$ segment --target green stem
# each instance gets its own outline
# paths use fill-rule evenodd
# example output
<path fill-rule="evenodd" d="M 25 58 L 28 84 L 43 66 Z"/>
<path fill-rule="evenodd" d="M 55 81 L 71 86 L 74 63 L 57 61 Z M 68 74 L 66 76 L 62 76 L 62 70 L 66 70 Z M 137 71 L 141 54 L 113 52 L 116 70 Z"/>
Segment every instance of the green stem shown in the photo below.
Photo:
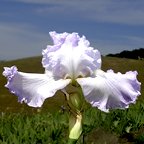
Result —
<path fill-rule="evenodd" d="M 70 112 L 69 119 L 69 137 L 68 144 L 76 144 L 82 133 L 82 115 L 83 105 L 85 101 L 84 102 L 84 97 L 81 89 L 79 85 L 78 86 L 76 85 L 69 85 L 64 92 L 66 97 L 67 102 L 69 107 Z"/>

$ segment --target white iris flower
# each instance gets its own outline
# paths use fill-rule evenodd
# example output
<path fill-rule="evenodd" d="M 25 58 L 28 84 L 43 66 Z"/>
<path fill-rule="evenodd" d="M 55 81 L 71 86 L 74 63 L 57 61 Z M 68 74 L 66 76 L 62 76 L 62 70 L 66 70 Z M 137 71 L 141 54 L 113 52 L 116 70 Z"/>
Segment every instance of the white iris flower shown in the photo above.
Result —
<path fill-rule="evenodd" d="M 45 99 L 53 96 L 59 90 L 64 91 L 67 85 L 71 84 L 74 85 L 78 83 L 82 89 L 83 95 L 85 98 L 92 106 L 97 107 L 101 110 L 107 112 L 111 109 L 118 108 L 127 108 L 130 103 L 135 103 L 138 95 L 140 95 L 140 84 L 136 77 L 138 72 L 134 71 L 129 71 L 124 74 L 118 73 L 114 73 L 111 69 L 106 72 L 101 70 L 101 56 L 99 51 L 89 46 L 90 44 L 88 40 L 84 36 L 80 37 L 77 33 L 66 33 L 59 34 L 55 32 L 50 32 L 50 36 L 52 37 L 54 45 L 48 45 L 46 49 L 42 51 L 43 56 L 42 60 L 42 64 L 45 69 L 45 74 L 36 74 L 19 72 L 15 66 L 9 67 L 11 68 L 5 67 L 4 70 L 3 75 L 7 77 L 8 81 L 6 87 L 13 93 L 17 95 L 20 102 L 24 102 L 33 107 L 41 107 Z"/>

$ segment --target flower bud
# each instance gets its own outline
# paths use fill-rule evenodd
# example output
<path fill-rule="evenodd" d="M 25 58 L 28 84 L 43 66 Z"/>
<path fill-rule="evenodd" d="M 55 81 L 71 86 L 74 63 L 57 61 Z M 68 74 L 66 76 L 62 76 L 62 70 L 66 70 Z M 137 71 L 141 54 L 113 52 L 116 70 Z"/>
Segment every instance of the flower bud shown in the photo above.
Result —
<path fill-rule="evenodd" d="M 79 93 L 76 92 L 69 95 L 69 103 L 73 110 L 74 108 L 77 112 L 77 110 L 80 111 L 81 111 L 83 104 L 83 100 L 82 102 L 81 97 Z"/>
<path fill-rule="evenodd" d="M 69 120 L 69 131 L 70 131 L 69 135 L 69 139 L 76 140 L 79 138 L 82 132 L 82 116 L 83 115 L 79 114 L 75 116 L 72 114 L 71 113 Z"/>
<path fill-rule="evenodd" d="M 85 101 L 81 87 L 78 85 L 74 86 L 70 84 L 70 85 L 67 86 L 64 92 L 66 94 L 68 103 L 69 106 L 72 111 L 78 113 L 76 112 L 81 112 L 83 108 L 83 106 L 85 102 Z"/>

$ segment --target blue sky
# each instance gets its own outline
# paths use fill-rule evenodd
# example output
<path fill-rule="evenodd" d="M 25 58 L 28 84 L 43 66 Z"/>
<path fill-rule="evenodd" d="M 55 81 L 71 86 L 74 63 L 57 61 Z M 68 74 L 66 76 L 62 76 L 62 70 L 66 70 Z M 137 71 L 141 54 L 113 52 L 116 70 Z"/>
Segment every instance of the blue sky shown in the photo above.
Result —
<path fill-rule="evenodd" d="M 41 55 L 42 49 L 45 49 L 47 44 L 53 44 L 49 36 L 49 31 L 55 31 L 59 33 L 64 32 L 77 32 L 80 36 L 85 35 L 90 42 L 91 46 L 99 50 L 101 54 L 105 55 L 109 53 L 115 53 L 120 52 L 124 50 L 132 50 L 137 48 L 144 47 L 144 0 L 79 0 L 17 0 L 1 0 L 0 3 L 0 60 L 9 60 L 27 57 Z"/>

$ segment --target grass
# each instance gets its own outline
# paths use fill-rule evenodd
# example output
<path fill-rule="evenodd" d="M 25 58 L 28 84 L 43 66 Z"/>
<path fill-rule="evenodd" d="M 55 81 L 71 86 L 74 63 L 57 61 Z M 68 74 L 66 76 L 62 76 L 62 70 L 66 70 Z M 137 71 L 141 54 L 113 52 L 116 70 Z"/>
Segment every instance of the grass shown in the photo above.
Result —
<path fill-rule="evenodd" d="M 67 128 L 67 120 L 66 115 L 62 115 L 58 114 L 53 115 L 49 113 L 45 114 L 35 114 L 27 116 L 28 115 L 20 113 L 14 114 L 7 114 L 2 116 L 2 120 L 0 122 L 1 129 L 0 138 L 0 143 L 5 143 L 10 144 L 8 143 L 15 144 L 37 144 L 39 143 L 44 144 L 63 143 L 64 141 L 63 136 L 64 138 Z"/>
<path fill-rule="evenodd" d="M 40 143 L 44 144 L 46 143 L 53 144 L 66 143 L 66 139 L 68 131 L 68 111 L 62 111 L 61 106 L 67 107 L 66 106 L 64 95 L 60 92 L 57 92 L 55 96 L 46 100 L 42 108 L 33 108 L 29 107 L 25 104 L 21 104 L 17 102 L 17 97 L 9 93 L 9 92 L 4 86 L 6 83 L 6 79 L 1 74 L 0 79 L 0 110 L 1 114 L 0 119 L 0 144 L 15 143 L 13 144 L 30 143 L 35 144 Z M 144 143 L 144 85 L 144 60 L 136 60 L 119 58 L 109 57 L 102 57 L 102 69 L 105 71 L 112 68 L 116 72 L 120 71 L 120 72 L 124 73 L 131 70 L 138 70 L 138 79 L 141 83 L 141 95 L 138 99 L 136 105 L 131 105 L 129 109 L 123 110 L 113 110 L 108 114 L 100 111 L 95 108 L 87 108 L 84 113 L 83 130 L 83 134 L 81 138 L 78 143 L 95 144 L 95 143 L 102 144 L 116 144 L 121 143 L 125 144 L 132 143 L 139 144 Z M 32 57 L 34 58 L 29 58 L 12 61 L 0 62 L 0 72 L 2 73 L 4 66 L 10 66 L 15 65 L 18 67 L 19 71 L 37 73 L 43 73 L 44 71 L 41 65 L 41 57 Z"/>

